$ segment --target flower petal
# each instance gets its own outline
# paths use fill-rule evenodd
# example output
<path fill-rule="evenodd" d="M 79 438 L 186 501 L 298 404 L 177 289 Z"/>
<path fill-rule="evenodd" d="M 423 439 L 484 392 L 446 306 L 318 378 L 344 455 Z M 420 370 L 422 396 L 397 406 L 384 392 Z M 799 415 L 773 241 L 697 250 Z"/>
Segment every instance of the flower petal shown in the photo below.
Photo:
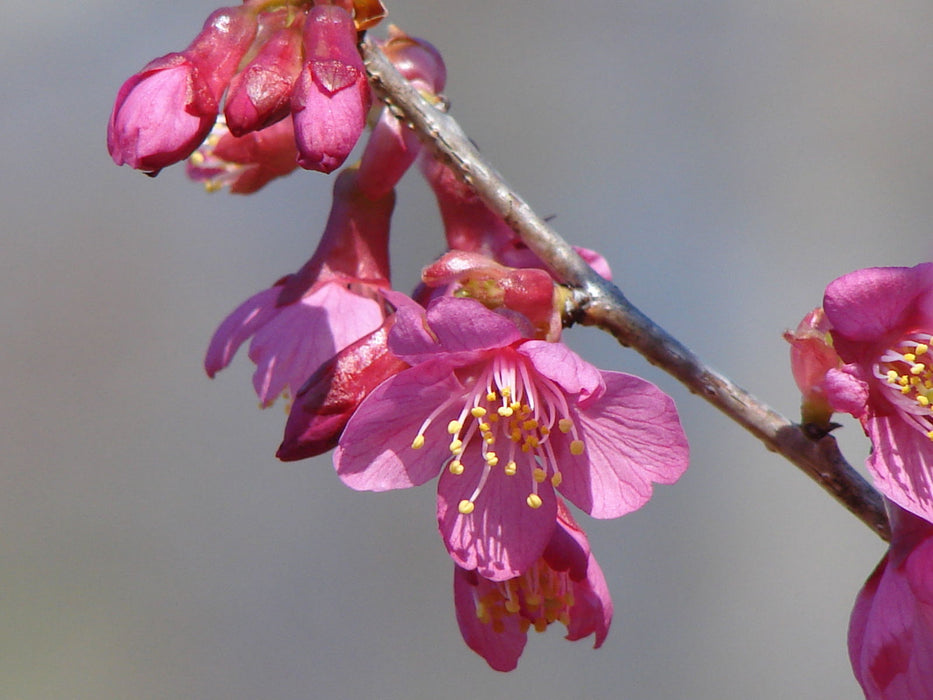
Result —
<path fill-rule="evenodd" d="M 600 394 L 604 387 L 602 373 L 562 343 L 530 340 L 521 344 L 516 350 L 531 360 L 537 372 L 557 383 L 565 392 L 574 396 L 579 396 L 580 402 Z"/>
<path fill-rule="evenodd" d="M 576 505 L 596 518 L 614 518 L 638 509 L 651 498 L 654 483 L 673 484 L 687 469 L 689 458 L 689 448 L 672 399 L 652 384 L 637 377 L 617 372 L 601 372 L 607 388 L 605 393 L 578 412 L 575 421 L 585 448 L 583 454 L 575 455 L 570 450 L 571 436 L 552 433 L 552 442 L 563 477 L 560 492 Z"/>
<path fill-rule="evenodd" d="M 426 430 L 424 447 L 413 450 L 412 443 L 419 427 L 435 409 L 463 393 L 463 388 L 444 363 L 423 364 L 401 372 L 382 383 L 362 402 L 347 424 L 334 455 L 334 463 L 338 474 L 344 483 L 357 490 L 382 491 L 419 485 L 433 478 L 450 457 L 450 437 L 446 430 L 450 418 L 440 415 Z"/>
<path fill-rule="evenodd" d="M 275 303 L 280 291 L 280 287 L 272 287 L 256 294 L 248 299 L 235 309 L 220 325 L 211 339 L 205 360 L 205 370 L 212 379 L 218 371 L 228 366 L 240 346 L 276 314 Z"/>
<path fill-rule="evenodd" d="M 875 485 L 883 494 L 902 507 L 928 521 L 933 522 L 933 442 L 921 432 L 907 423 L 898 414 L 871 416 L 864 423 L 874 449 L 867 462 L 868 468 L 875 478 Z"/>
<path fill-rule="evenodd" d="M 483 585 L 474 571 L 467 571 L 455 565 L 454 578 L 454 597 L 456 616 L 461 633 L 468 647 L 485 659 L 491 668 L 498 671 L 507 672 L 515 669 L 527 640 L 527 633 L 521 630 L 519 617 L 515 615 L 506 616 L 502 621 L 503 629 L 497 632 L 491 624 L 482 622 L 478 617 L 477 610 L 478 599 L 484 594 Z"/>
<path fill-rule="evenodd" d="M 527 505 L 526 500 L 531 490 L 531 475 L 521 471 L 513 476 L 506 476 L 500 467 L 496 467 L 474 502 L 475 509 L 468 515 L 461 514 L 457 508 L 462 500 L 470 500 L 483 471 L 474 466 L 460 475 L 453 475 L 446 469 L 442 472 L 438 486 L 437 516 L 440 531 L 451 556 L 457 564 L 467 569 L 476 569 L 479 574 L 493 581 L 500 581 L 520 575 L 541 556 L 550 539 L 556 524 L 557 500 L 548 481 L 537 486 L 542 505 L 535 509 Z M 485 464 L 478 447 L 461 458 L 464 464 Z"/>

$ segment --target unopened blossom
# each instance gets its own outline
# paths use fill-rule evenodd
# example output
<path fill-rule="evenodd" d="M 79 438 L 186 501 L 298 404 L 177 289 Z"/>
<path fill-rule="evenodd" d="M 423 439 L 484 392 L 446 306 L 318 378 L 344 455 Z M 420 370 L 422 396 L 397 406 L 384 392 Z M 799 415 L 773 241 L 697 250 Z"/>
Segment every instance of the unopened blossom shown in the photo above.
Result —
<path fill-rule="evenodd" d="M 335 180 L 333 205 L 323 236 L 313 257 L 298 272 L 284 278 L 271 287 L 253 296 L 231 313 L 213 335 L 205 361 L 205 369 L 211 377 L 229 364 L 239 347 L 250 338 L 249 358 L 258 365 L 252 380 L 262 405 L 268 406 L 283 392 L 293 397 L 316 369 L 342 349 L 379 327 L 385 316 L 379 290 L 389 287 L 388 248 L 389 222 L 394 203 L 394 192 L 375 202 L 364 196 L 355 187 L 355 170 L 345 170 Z"/>
<path fill-rule="evenodd" d="M 270 34 L 256 54 L 231 81 L 225 101 L 224 110 L 227 125 L 232 135 L 239 136 L 263 128 L 290 115 L 292 90 L 302 67 L 302 32 L 305 15 L 288 8 L 264 16 L 264 29 Z"/>
<path fill-rule="evenodd" d="M 407 364 L 389 351 L 387 345 L 388 333 L 395 321 L 394 314 L 387 317 L 380 327 L 339 351 L 334 357 L 319 366 L 297 393 L 290 410 L 283 441 L 275 456 L 284 461 L 300 460 L 322 454 L 334 448 L 345 426 L 362 401 L 383 381 L 407 368 Z"/>
<path fill-rule="evenodd" d="M 794 331 L 785 332 L 784 337 L 791 345 L 791 368 L 796 383 L 802 395 L 801 413 L 804 424 L 827 428 L 833 411 L 826 393 L 824 385 L 827 373 L 842 364 L 833 346 L 829 323 L 821 307 L 807 314 Z"/>
<path fill-rule="evenodd" d="M 851 617 L 848 638 L 849 653 L 854 673 L 868 700 L 933 700 L 933 524 L 897 507 L 891 506 L 892 537 L 890 549 L 858 595 Z"/>
<path fill-rule="evenodd" d="M 933 262 L 910 268 L 900 267 L 863 269 L 838 278 L 827 287 L 823 307 L 832 329 L 834 347 L 844 365 L 827 373 L 824 387 L 832 406 L 859 418 L 873 446 L 867 465 L 879 490 L 893 502 L 921 517 L 933 522 Z"/>
<path fill-rule="evenodd" d="M 154 174 L 166 166 L 183 160 L 193 152 L 209 133 L 217 116 L 222 96 L 241 59 L 253 42 L 257 27 L 255 13 L 245 6 L 218 9 L 207 20 L 201 32 L 185 51 L 166 55 L 154 60 L 124 83 L 117 96 L 108 126 L 108 149 L 116 165 L 127 164 L 134 168 Z"/>
<path fill-rule="evenodd" d="M 209 191 L 216 191 L 226 186 L 232 194 L 248 194 L 258 190 L 274 179 L 292 173 L 298 166 L 296 160 L 297 153 L 291 120 L 285 119 L 261 130 L 248 133 L 236 138 L 227 128 L 222 116 L 206 140 L 190 157 L 186 166 L 186 174 L 193 180 L 203 182 Z"/>
<path fill-rule="evenodd" d="M 352 18 L 347 11 L 337 5 L 315 5 L 309 12 L 305 22 L 303 38 L 304 61 L 292 94 L 291 108 L 299 154 L 298 162 L 302 167 L 328 173 L 341 166 L 349 155 L 362 133 L 372 98 L 364 66 L 356 45 L 356 29 Z"/>
<path fill-rule="evenodd" d="M 552 623 L 559 622 L 567 628 L 567 640 L 574 641 L 595 635 L 594 648 L 599 648 L 606 638 L 613 614 L 613 607 L 604 576 L 591 551 L 585 534 L 575 522 L 566 506 L 558 498 L 557 525 L 541 557 L 521 575 L 504 581 L 493 581 L 455 565 L 454 596 L 457 620 L 465 642 L 495 670 L 509 671 L 515 668 L 526 643 L 529 628 L 541 633 Z"/>
<path fill-rule="evenodd" d="M 652 384 L 632 375 L 598 370 L 560 343 L 526 339 L 512 321 L 470 299 L 441 297 L 426 308 L 397 304 L 397 320 L 389 336 L 389 350 L 412 366 L 383 382 L 360 405 L 341 436 L 334 458 L 339 477 L 354 489 L 379 491 L 420 485 L 439 475 L 437 509 L 439 530 L 452 558 L 460 566 L 497 582 L 525 572 L 540 556 L 554 532 L 558 490 L 571 502 L 596 518 L 617 517 L 639 508 L 651 498 L 653 483 L 673 483 L 687 468 L 688 447 L 672 400 Z"/>
<path fill-rule="evenodd" d="M 384 107 L 367 142 L 360 161 L 360 186 L 369 196 L 378 197 L 395 186 L 414 161 L 421 149 L 421 143 L 417 134 L 392 113 L 390 107 Z M 381 46 L 386 56 L 406 79 L 426 98 L 437 101 L 446 81 L 446 70 L 442 57 L 435 47 L 425 40 L 411 37 L 390 24 L 388 40 Z"/>

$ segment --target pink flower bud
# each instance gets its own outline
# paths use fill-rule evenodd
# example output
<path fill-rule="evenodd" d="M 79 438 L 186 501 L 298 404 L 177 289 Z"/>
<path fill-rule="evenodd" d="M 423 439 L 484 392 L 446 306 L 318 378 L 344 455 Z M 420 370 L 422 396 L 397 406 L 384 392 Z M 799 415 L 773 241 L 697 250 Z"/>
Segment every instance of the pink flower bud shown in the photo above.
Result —
<path fill-rule="evenodd" d="M 356 46 L 356 29 L 352 18 L 344 9 L 332 5 L 314 6 L 308 14 L 304 29 L 303 41 L 305 60 L 292 94 L 291 107 L 299 153 L 298 162 L 302 167 L 328 173 L 342 165 L 356 144 L 365 126 L 366 116 L 372 100 L 363 63 Z"/>
<path fill-rule="evenodd" d="M 234 136 L 241 136 L 248 132 L 263 128 L 289 115 L 290 111 L 292 89 L 301 70 L 302 60 L 302 32 L 304 15 L 299 13 L 289 26 L 284 26 L 275 31 L 245 68 L 232 79 L 226 100 L 224 111 L 228 128 Z M 285 19 L 285 12 L 276 14 L 276 19 Z"/>
<path fill-rule="evenodd" d="M 791 368 L 796 383 L 802 394 L 802 419 L 804 423 L 827 426 L 833 411 L 825 391 L 826 373 L 842 364 L 833 347 L 829 331 L 831 326 L 820 307 L 805 316 L 794 332 L 785 332 L 784 337 L 791 345 Z"/>
<path fill-rule="evenodd" d="M 256 32 L 256 19 L 253 13 L 241 7 L 216 10 L 207 20 L 201 32 L 184 52 L 168 54 L 149 63 L 138 73 L 126 81 L 118 93 L 108 126 L 108 148 L 112 158 L 118 165 L 127 164 L 134 168 L 155 174 L 164 167 L 184 159 L 194 151 L 210 131 L 216 118 L 221 97 L 241 58 L 250 47 Z"/>
<path fill-rule="evenodd" d="M 186 168 L 187 176 L 193 180 L 204 182 L 208 191 L 215 191 L 227 185 L 233 194 L 249 194 L 260 189 L 273 179 L 289 174 L 298 167 L 296 160 L 297 152 L 291 120 L 285 119 L 261 130 L 251 132 L 241 137 L 234 137 L 220 119 L 200 148 L 191 155 Z"/>

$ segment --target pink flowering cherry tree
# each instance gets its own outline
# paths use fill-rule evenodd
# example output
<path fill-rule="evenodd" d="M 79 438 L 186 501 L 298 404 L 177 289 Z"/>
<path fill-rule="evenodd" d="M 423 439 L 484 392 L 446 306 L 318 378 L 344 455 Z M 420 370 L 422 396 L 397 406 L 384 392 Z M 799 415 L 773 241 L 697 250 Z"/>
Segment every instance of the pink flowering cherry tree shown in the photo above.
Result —
<path fill-rule="evenodd" d="M 858 270 L 829 283 L 822 304 L 784 337 L 791 343 L 791 370 L 802 395 L 801 422 L 792 422 L 709 366 L 632 304 L 610 280 L 609 264 L 600 254 L 568 244 L 541 219 L 491 166 L 448 113 L 446 65 L 438 48 L 393 26 L 382 41 L 370 34 L 388 13 L 379 0 L 246 0 L 213 12 L 188 48 L 154 59 L 119 88 L 107 128 L 107 146 L 113 160 L 152 175 L 183 160 L 190 179 L 243 196 L 301 168 L 334 175 L 332 208 L 313 256 L 296 271 L 243 302 L 219 325 L 208 346 L 204 368 L 212 378 L 248 343 L 255 391 L 264 407 L 283 394 L 292 402 L 277 457 L 289 462 L 332 451 L 337 476 L 353 490 L 382 491 L 412 487 L 437 479 L 436 521 L 455 571 L 453 591 L 457 621 L 465 643 L 497 671 L 516 668 L 529 632 L 561 622 L 572 641 L 594 635 L 596 648 L 606 639 L 614 612 L 609 586 L 570 507 L 601 519 L 618 518 L 647 505 L 657 484 L 674 484 L 688 468 L 688 442 L 672 399 L 651 383 L 630 374 L 596 368 L 562 342 L 564 328 L 594 325 L 636 350 L 799 468 L 891 545 L 889 551 L 856 600 L 849 632 L 849 651 L 855 675 L 869 700 L 933 699 L 933 264 Z M 388 261 L 396 185 L 416 162 L 438 205 L 437 248 L 427 248 L 420 284 L 409 293 L 394 288 Z M 848 412 L 859 420 L 872 445 L 867 465 L 877 491 L 844 460 L 834 440 L 833 412 Z"/>

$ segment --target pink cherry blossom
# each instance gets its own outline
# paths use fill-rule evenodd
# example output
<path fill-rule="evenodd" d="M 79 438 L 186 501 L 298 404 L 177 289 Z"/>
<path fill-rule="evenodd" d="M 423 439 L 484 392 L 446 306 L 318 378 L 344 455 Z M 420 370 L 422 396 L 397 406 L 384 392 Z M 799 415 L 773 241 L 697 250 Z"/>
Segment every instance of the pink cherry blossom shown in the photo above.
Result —
<path fill-rule="evenodd" d="M 205 369 L 211 377 L 229 364 L 239 347 L 252 337 L 248 356 L 258 365 L 253 379 L 255 389 L 263 405 L 268 406 L 284 391 L 293 397 L 316 369 L 339 351 L 380 326 L 385 315 L 378 291 L 389 286 L 388 251 L 389 221 L 394 203 L 394 192 L 375 202 L 362 195 L 355 186 L 356 171 L 346 169 L 335 181 L 333 207 L 322 239 L 314 255 L 301 270 L 282 279 L 272 287 L 253 296 L 231 313 L 214 334 L 206 356 Z"/>
<path fill-rule="evenodd" d="M 651 383 L 630 375 L 597 370 L 562 344 L 523 338 L 514 323 L 473 300 L 443 297 L 431 303 L 426 311 L 414 304 L 397 306 L 397 321 L 389 336 L 389 350 L 413 366 L 386 380 L 362 402 L 341 437 L 334 459 L 339 477 L 353 489 L 378 491 L 419 485 L 439 475 L 437 510 L 439 529 L 452 558 L 459 565 L 497 582 L 517 576 L 538 559 L 554 531 L 557 505 L 556 489 L 581 509 L 598 518 L 614 518 L 637 509 L 651 498 L 653 483 L 674 483 L 688 466 L 688 447 L 672 400 Z"/>
<path fill-rule="evenodd" d="M 530 627 L 541 633 L 553 622 L 560 622 L 567 628 L 567 640 L 575 641 L 595 634 L 594 648 L 599 648 L 606 638 L 613 614 L 613 606 L 603 573 L 592 554 L 585 534 L 574 521 L 563 502 L 558 500 L 557 525 L 541 557 L 523 575 L 503 581 L 492 581 L 455 565 L 454 596 L 457 620 L 465 642 L 495 670 L 509 671 L 514 669 L 524 648 Z"/>
<path fill-rule="evenodd" d="M 933 387 L 933 262 L 911 268 L 873 268 L 856 271 L 837 279 L 826 288 L 823 307 L 831 327 L 835 350 L 845 364 L 828 372 L 824 384 L 827 396 L 835 409 L 848 412 L 859 418 L 874 447 L 866 463 L 879 490 L 896 504 L 933 522 Z"/>
<path fill-rule="evenodd" d="M 851 616 L 848 641 L 850 658 L 854 672 L 868 700 L 933 700 L 933 525 L 893 505 L 891 511 L 892 533 L 891 548 L 859 593 Z"/>

